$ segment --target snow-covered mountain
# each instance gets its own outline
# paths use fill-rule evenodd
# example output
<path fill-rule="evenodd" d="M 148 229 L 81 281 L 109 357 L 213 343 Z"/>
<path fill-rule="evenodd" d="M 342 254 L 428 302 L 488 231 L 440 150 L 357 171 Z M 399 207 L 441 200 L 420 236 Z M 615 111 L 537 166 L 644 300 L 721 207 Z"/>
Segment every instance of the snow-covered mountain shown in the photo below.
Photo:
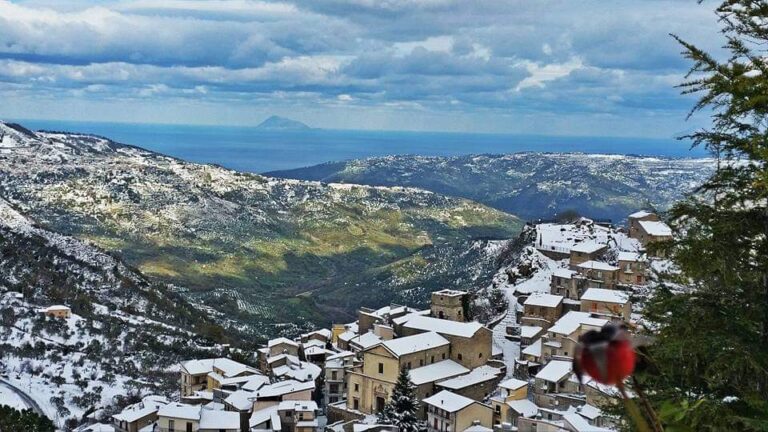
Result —
<path fill-rule="evenodd" d="M 574 210 L 583 215 L 593 218 L 608 218 L 618 222 L 634 211 L 649 207 L 665 210 L 711 175 L 715 165 L 713 159 L 677 159 L 653 157 L 567 153 L 519 153 L 504 155 L 477 155 L 450 157 L 396 156 L 327 163 L 311 167 L 268 173 L 277 177 L 370 185 L 393 185 L 417 187 L 442 194 L 467 198 L 528 219 L 550 218 L 566 210 Z"/>
<path fill-rule="evenodd" d="M 518 218 L 476 203 L 412 188 L 358 186 L 271 178 L 187 162 L 91 135 L 30 131 L 18 125 L 0 123 L 0 196 L 19 212 L 54 233 L 88 242 L 117 256 L 154 282 L 172 283 L 188 302 L 208 308 L 206 314 L 220 322 L 231 321 L 258 338 L 293 332 L 338 319 L 352 319 L 350 313 L 363 303 L 376 306 L 400 299 L 423 302 L 431 290 L 474 282 L 492 262 L 484 252 L 484 242 L 516 235 L 521 225 Z"/>
<path fill-rule="evenodd" d="M 76 424 L 83 414 L 90 412 L 98 418 L 108 418 L 108 414 L 144 392 L 170 394 L 177 389 L 177 376 L 172 370 L 174 363 L 193 353 L 203 356 L 220 355 L 224 348 L 211 341 L 225 333 L 222 327 L 206 314 L 200 314 L 200 305 L 191 304 L 171 286 L 152 282 L 113 256 L 83 241 L 47 230 L 17 211 L 7 201 L 0 199 L 0 378 L 21 389 L 35 401 L 42 412 L 60 427 Z M 64 303 L 71 307 L 74 315 L 66 319 L 45 318 L 41 308 Z M 5 386 L 3 401 L 12 399 L 23 406 L 24 402 Z M 226 318 L 220 318 L 223 324 L 232 327 Z"/>

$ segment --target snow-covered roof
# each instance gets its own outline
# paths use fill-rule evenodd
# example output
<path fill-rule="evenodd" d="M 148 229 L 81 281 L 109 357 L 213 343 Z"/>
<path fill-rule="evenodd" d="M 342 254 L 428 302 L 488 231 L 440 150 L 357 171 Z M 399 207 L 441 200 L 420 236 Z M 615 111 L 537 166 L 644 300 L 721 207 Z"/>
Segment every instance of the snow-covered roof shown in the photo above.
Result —
<path fill-rule="evenodd" d="M 607 247 L 605 244 L 595 243 L 597 242 L 586 241 L 588 242 L 584 242 L 574 245 L 571 249 L 571 251 L 590 254 L 597 252 Z"/>
<path fill-rule="evenodd" d="M 467 292 L 465 291 L 448 289 L 445 289 L 438 291 L 432 293 L 442 295 L 454 297 L 457 296 L 462 296 L 467 294 Z"/>
<path fill-rule="evenodd" d="M 639 221 L 638 223 L 644 231 L 650 235 L 657 236 L 672 236 L 672 230 L 668 225 L 663 222 L 659 221 Z"/>
<path fill-rule="evenodd" d="M 649 216 L 655 214 L 647 211 L 642 210 L 631 214 L 627 217 L 632 218 L 640 218 Z"/>
<path fill-rule="evenodd" d="M 304 349 L 304 353 L 306 356 L 321 355 L 326 355 L 333 352 L 333 351 L 328 350 L 323 347 L 319 346 L 311 346 Z"/>
<path fill-rule="evenodd" d="M 599 261 L 590 260 L 580 264 L 578 264 L 578 268 L 586 269 L 602 271 L 614 271 L 619 270 L 618 267 L 613 266 L 607 263 Z"/>
<path fill-rule="evenodd" d="M 263 386 L 256 392 L 258 397 L 274 397 L 297 392 L 309 390 L 313 390 L 315 387 L 314 381 L 301 382 L 294 380 L 286 380 Z"/>
<path fill-rule="evenodd" d="M 470 370 L 452 360 L 444 360 L 439 362 L 424 366 L 412 369 L 409 372 L 411 382 L 416 385 L 420 385 L 431 382 L 442 380 L 470 372 L 468 371 Z"/>
<path fill-rule="evenodd" d="M 405 323 L 404 327 L 412 329 L 427 331 L 433 331 L 445 335 L 458 336 L 468 338 L 473 336 L 485 326 L 477 322 L 460 322 L 430 317 L 417 315 L 412 318 Z"/>
<path fill-rule="evenodd" d="M 574 432 L 612 432 L 613 430 L 592 425 L 585 419 L 574 412 L 570 412 L 563 414 L 563 419 L 566 424 L 570 426 L 570 430 Z"/>
<path fill-rule="evenodd" d="M 628 293 L 619 290 L 595 288 L 588 288 L 581 297 L 581 300 L 595 301 L 611 303 L 624 304 L 629 301 L 629 297 Z"/>
<path fill-rule="evenodd" d="M 163 417 L 177 418 L 195 420 L 199 420 L 201 415 L 202 407 L 197 405 L 191 405 L 179 403 L 170 403 L 158 409 L 158 416 Z"/>
<path fill-rule="evenodd" d="M 199 424 L 199 429 L 205 429 L 218 430 L 222 429 L 229 430 L 233 429 L 240 430 L 240 414 L 237 412 L 230 411 L 210 410 L 204 409 L 201 413 Z"/>
<path fill-rule="evenodd" d="M 133 422 L 153 413 L 156 413 L 160 408 L 169 402 L 160 396 L 154 396 L 152 397 L 145 397 L 141 402 L 128 406 L 121 412 L 112 416 L 114 419 L 129 422 Z"/>
<path fill-rule="evenodd" d="M 115 428 L 112 424 L 99 423 L 95 423 L 97 424 L 84 425 L 77 428 L 72 432 L 114 432 Z"/>
<path fill-rule="evenodd" d="M 478 425 L 472 425 L 467 428 L 462 432 L 492 432 L 493 430 L 487 427 L 477 424 Z"/>
<path fill-rule="evenodd" d="M 304 412 L 313 412 L 318 410 L 318 404 L 314 401 L 302 400 L 304 401 L 294 400 L 287 400 L 285 401 L 281 401 L 278 407 L 279 410 L 290 410 Z"/>
<path fill-rule="evenodd" d="M 527 381 L 511 378 L 504 381 L 499 384 L 499 387 L 510 390 L 515 390 L 519 389 L 528 385 Z"/>
<path fill-rule="evenodd" d="M 248 410 L 252 408 L 253 402 L 256 398 L 256 393 L 249 391 L 241 390 L 237 390 L 229 395 L 225 400 L 226 403 L 234 407 L 239 410 Z"/>
<path fill-rule="evenodd" d="M 290 362 L 297 363 L 300 361 L 298 356 L 296 356 L 288 354 L 277 354 L 279 355 L 272 356 L 267 359 L 267 363 L 270 364 L 270 365 L 279 361 L 285 360 L 286 362 Z"/>
<path fill-rule="evenodd" d="M 568 279 L 571 279 L 576 273 L 575 271 L 568 269 L 562 268 L 558 268 L 553 271 L 553 275 L 557 277 Z"/>
<path fill-rule="evenodd" d="M 225 377 L 231 377 L 246 372 L 258 373 L 258 371 L 251 367 L 227 358 L 212 358 L 210 359 L 198 359 L 186 361 L 179 365 L 189 373 L 193 375 L 206 374 L 212 371 L 214 367 L 223 371 Z"/>
<path fill-rule="evenodd" d="M 343 368 L 347 360 L 355 355 L 353 352 L 347 351 L 343 351 L 341 352 L 327 357 L 324 366 L 326 368 Z"/>
<path fill-rule="evenodd" d="M 522 354 L 537 357 L 541 357 L 542 340 L 543 339 L 539 338 L 529 346 L 522 350 Z"/>
<path fill-rule="evenodd" d="M 250 418 L 249 422 L 250 428 L 266 422 L 272 420 L 272 424 L 271 426 L 273 430 L 280 430 L 279 416 L 277 413 L 278 409 L 278 405 L 273 405 L 253 412 Z M 275 417 L 277 420 L 277 425 L 275 425 Z"/>
<path fill-rule="evenodd" d="M 338 339 L 343 341 L 348 342 L 352 339 L 357 336 L 357 333 L 353 331 L 349 330 L 348 330 L 338 335 Z"/>
<path fill-rule="evenodd" d="M 453 390 L 458 390 L 491 380 L 495 380 L 500 373 L 500 369 L 485 365 L 473 369 L 470 373 L 446 380 L 438 383 L 438 386 Z"/>
<path fill-rule="evenodd" d="M 428 404 L 449 412 L 456 412 L 476 402 L 472 399 L 463 396 L 446 390 L 444 390 L 436 394 L 423 400 L 423 403 Z"/>
<path fill-rule="evenodd" d="M 296 363 L 290 362 L 286 364 L 272 369 L 273 374 L 278 377 L 285 377 L 301 381 L 311 381 L 317 379 L 321 373 L 321 368 L 313 363 L 305 362 Z"/>
<path fill-rule="evenodd" d="M 536 326 L 520 326 L 520 336 L 523 338 L 530 338 L 534 337 L 540 333 L 543 329 L 542 327 Z"/>
<path fill-rule="evenodd" d="M 510 408 L 524 417 L 531 418 L 538 414 L 539 408 L 536 404 L 531 401 L 527 399 L 523 399 L 519 400 L 514 400 L 506 402 L 506 403 Z"/>
<path fill-rule="evenodd" d="M 370 331 L 362 335 L 358 336 L 351 339 L 348 343 L 359 345 L 363 351 L 378 344 L 381 342 L 381 338 Z"/>
<path fill-rule="evenodd" d="M 241 387 L 242 389 L 251 391 L 255 391 L 265 385 L 270 383 L 269 377 L 262 375 L 251 375 L 247 381 Z"/>
<path fill-rule="evenodd" d="M 538 306 L 552 308 L 556 307 L 561 304 L 564 298 L 563 296 L 549 294 L 543 293 L 532 293 L 524 303 L 525 306 Z"/>
<path fill-rule="evenodd" d="M 70 311 L 71 309 L 70 307 L 63 305 L 51 305 L 41 310 L 45 312 L 66 311 Z"/>
<path fill-rule="evenodd" d="M 427 316 L 431 314 L 431 309 L 425 309 L 427 310 L 418 311 L 407 314 L 399 317 L 392 320 L 395 325 L 400 325 L 408 321 L 417 316 Z"/>
<path fill-rule="evenodd" d="M 618 253 L 618 258 L 617 256 L 618 261 L 637 262 L 642 261 L 642 256 L 640 253 L 634 252 L 628 252 L 622 251 Z"/>
<path fill-rule="evenodd" d="M 315 335 L 319 335 L 327 339 L 331 339 L 332 335 L 332 334 L 331 330 L 323 328 L 318 330 L 312 331 L 301 335 L 302 338 L 309 337 Z"/>
<path fill-rule="evenodd" d="M 302 348 L 306 350 L 307 348 L 314 347 L 325 347 L 327 343 L 323 341 L 318 339 L 311 339 L 306 342 L 302 343 L 301 344 Z"/>
<path fill-rule="evenodd" d="M 556 321 L 554 325 L 547 330 L 547 331 L 567 336 L 571 334 L 579 328 L 583 324 L 600 328 L 607 324 L 607 320 L 599 318 L 593 318 L 588 312 L 570 311 Z"/>
<path fill-rule="evenodd" d="M 570 375 L 574 366 L 571 361 L 551 360 L 547 365 L 538 372 L 535 377 L 549 382 L 557 383 Z"/>
<path fill-rule="evenodd" d="M 449 345 L 449 341 L 435 332 L 427 332 L 410 336 L 397 338 L 383 342 L 382 345 L 384 346 L 394 354 L 399 357 L 400 356 L 409 354 L 430 349 L 437 347 Z"/>
<path fill-rule="evenodd" d="M 594 420 L 602 415 L 602 410 L 599 408 L 589 404 L 586 404 L 577 408 L 577 413 L 582 416 L 590 420 Z"/>
<path fill-rule="evenodd" d="M 280 337 L 268 341 L 267 347 L 271 348 L 281 344 L 286 344 L 291 346 L 298 347 L 299 345 L 298 343 L 294 341 L 284 337 Z"/>

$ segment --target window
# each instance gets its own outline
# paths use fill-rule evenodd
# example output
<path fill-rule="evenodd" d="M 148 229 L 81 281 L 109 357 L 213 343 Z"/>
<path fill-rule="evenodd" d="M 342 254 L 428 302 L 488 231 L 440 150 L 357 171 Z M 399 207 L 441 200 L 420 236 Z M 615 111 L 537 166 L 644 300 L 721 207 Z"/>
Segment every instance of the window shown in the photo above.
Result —
<path fill-rule="evenodd" d="M 378 366 L 378 372 L 379 374 L 383 374 L 384 372 L 384 365 L 383 363 L 379 363 Z"/>
<path fill-rule="evenodd" d="M 496 413 L 499 414 L 501 413 L 501 407 L 500 405 L 496 405 L 495 408 Z"/>
<path fill-rule="evenodd" d="M 359 383 L 355 383 L 354 386 L 354 390 L 355 392 L 359 392 Z"/>
<path fill-rule="evenodd" d="M 332 371 L 331 376 L 332 380 L 337 380 L 337 371 Z"/>
<path fill-rule="evenodd" d="M 299 421 L 304 420 L 304 414 L 305 413 L 301 412 L 299 414 L 299 420 L 301 420 Z"/>
<path fill-rule="evenodd" d="M 484 357 L 483 356 L 482 352 L 480 352 L 478 356 L 480 358 Z"/>
<path fill-rule="evenodd" d="M 175 421 L 173 420 L 169 420 L 168 425 L 169 432 L 175 432 Z"/>
<path fill-rule="evenodd" d="M 462 354 L 460 352 L 457 356 L 457 357 L 460 362 L 463 358 Z"/>
<path fill-rule="evenodd" d="M 422 359 L 419 360 L 419 365 L 422 366 L 423 366 L 424 360 Z"/>
<path fill-rule="evenodd" d="M 408 362 L 407 365 L 407 369 L 411 369 L 412 368 L 411 363 L 412 362 Z"/>

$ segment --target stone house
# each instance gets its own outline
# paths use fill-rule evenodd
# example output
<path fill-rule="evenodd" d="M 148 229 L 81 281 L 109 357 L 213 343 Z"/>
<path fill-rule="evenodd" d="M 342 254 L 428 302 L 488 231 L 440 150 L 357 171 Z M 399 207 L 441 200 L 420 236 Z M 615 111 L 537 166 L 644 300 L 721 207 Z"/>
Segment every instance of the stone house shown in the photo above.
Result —
<path fill-rule="evenodd" d="M 359 369 L 348 370 L 346 374 L 347 378 L 347 408 L 367 414 L 378 413 L 388 401 L 398 377 L 401 368 L 413 369 L 445 360 L 450 358 L 450 341 L 435 332 L 426 332 L 382 342 L 362 352 L 363 366 Z"/>
<path fill-rule="evenodd" d="M 647 281 L 646 276 L 647 265 L 641 254 L 633 252 L 619 252 L 618 257 L 618 265 L 619 269 L 618 278 L 618 283 L 625 285 L 645 285 Z"/>
<path fill-rule="evenodd" d="M 563 296 L 541 293 L 532 293 L 523 304 L 524 308 L 521 320 L 521 324 L 525 326 L 535 326 L 543 329 L 547 329 L 562 315 L 563 309 Z"/>
<path fill-rule="evenodd" d="M 326 360 L 324 367 L 324 374 L 325 378 L 324 387 L 324 405 L 337 402 L 346 399 L 347 390 L 346 385 L 346 369 L 354 367 L 357 360 L 355 354 L 349 351 L 343 351 L 343 352 L 330 356 Z"/>
<path fill-rule="evenodd" d="M 629 294 L 623 291 L 608 289 L 590 288 L 583 295 L 581 301 L 581 311 L 607 318 L 613 320 L 618 319 L 629 323 L 631 312 L 631 304 L 629 300 Z"/>
<path fill-rule="evenodd" d="M 240 417 L 239 413 L 219 410 L 207 409 L 201 406 L 188 405 L 177 403 L 170 403 L 160 408 L 157 414 L 158 416 L 157 425 L 160 431 L 197 432 L 241 432 L 241 427 Z"/>
<path fill-rule="evenodd" d="M 277 412 L 280 419 L 281 427 L 281 432 L 316 432 L 319 425 L 317 417 L 318 405 L 313 401 L 303 401 L 287 400 L 280 403 L 278 406 Z"/>
<path fill-rule="evenodd" d="M 267 407 L 279 405 L 279 403 L 286 400 L 303 401 L 309 401 L 313 400 L 315 385 L 315 381 L 302 382 L 294 380 L 285 380 L 262 386 L 255 391 L 255 398 L 253 402 L 253 413 Z"/>
<path fill-rule="evenodd" d="M 431 316 L 438 318 L 461 322 L 467 321 L 468 295 L 466 291 L 445 289 L 431 293 Z"/>
<path fill-rule="evenodd" d="M 590 241 L 586 241 L 575 245 L 570 249 L 570 256 L 569 263 L 572 268 L 582 263 L 599 259 L 607 250 L 608 246 L 604 244 L 597 243 Z"/>
<path fill-rule="evenodd" d="M 618 276 L 619 268 L 604 262 L 596 261 L 587 261 L 576 266 L 576 271 L 587 280 L 587 288 L 607 288 L 611 289 L 615 287 L 618 280 Z"/>
<path fill-rule="evenodd" d="M 552 360 L 537 373 L 535 377 L 534 390 L 534 403 L 541 408 L 555 408 L 570 405 L 568 402 L 562 403 L 570 399 L 579 400 L 581 387 L 573 375 L 573 368 L 572 361 Z M 566 398 L 557 397 L 561 395 Z"/>
<path fill-rule="evenodd" d="M 485 404 L 448 391 L 442 391 L 422 401 L 427 407 L 427 432 L 461 432 L 474 425 L 480 425 L 489 428 L 493 427 L 493 411 L 491 407 Z"/>
<path fill-rule="evenodd" d="M 579 338 L 582 334 L 590 330 L 600 330 L 609 320 L 594 317 L 590 314 L 586 312 L 569 312 L 557 321 L 547 332 L 541 339 L 541 349 L 539 363 L 546 363 L 552 359 L 564 360 L 568 360 L 573 357 Z"/>
<path fill-rule="evenodd" d="M 66 319 L 72 317 L 71 308 L 64 305 L 53 305 L 46 308 L 40 310 L 40 312 L 49 317 Z"/>
<path fill-rule="evenodd" d="M 483 401 L 489 397 L 496 389 L 498 384 L 504 375 L 501 370 L 491 366 L 485 365 L 474 369 L 470 372 L 463 375 L 437 382 L 435 386 L 438 390 L 447 390 L 462 396 L 479 401 Z"/>
<path fill-rule="evenodd" d="M 221 388 L 222 380 L 230 378 L 242 377 L 246 377 L 259 374 L 259 370 L 227 358 L 210 358 L 212 359 L 191 360 L 180 363 L 180 397 L 184 398 L 188 396 L 192 396 L 196 392 L 205 390 L 210 391 Z"/>
<path fill-rule="evenodd" d="M 126 407 L 118 414 L 112 415 L 112 424 L 115 432 L 138 432 L 142 429 L 154 423 L 158 418 L 157 414 L 159 409 L 169 403 L 165 398 L 157 396 L 147 396 L 140 402 Z"/>
<path fill-rule="evenodd" d="M 406 336 L 429 332 L 436 332 L 450 342 L 449 351 L 449 358 L 469 369 L 473 369 L 485 364 L 492 357 L 492 331 L 478 322 L 459 322 L 424 316 L 417 314 L 411 314 L 409 319 L 403 322 L 399 327 L 394 327 L 399 335 Z"/>
<path fill-rule="evenodd" d="M 439 383 L 444 382 L 458 376 L 464 376 L 471 371 L 450 359 L 438 361 L 438 362 L 409 370 L 410 379 L 415 388 L 415 394 L 418 399 L 422 400 L 434 394 L 440 390 Z M 420 413 L 420 419 L 426 419 L 426 406 L 422 405 Z"/>
<path fill-rule="evenodd" d="M 629 237 L 634 238 L 640 240 L 640 221 L 661 221 L 657 214 L 651 212 L 645 211 L 639 211 L 634 213 L 633 213 L 628 216 L 629 226 Z"/>
<path fill-rule="evenodd" d="M 498 424 L 504 422 L 514 424 L 513 417 L 509 412 L 510 406 L 507 402 L 527 400 L 528 390 L 528 382 L 514 378 L 511 378 L 498 384 L 499 394 L 490 398 L 490 403 L 494 412 L 493 424 Z"/>

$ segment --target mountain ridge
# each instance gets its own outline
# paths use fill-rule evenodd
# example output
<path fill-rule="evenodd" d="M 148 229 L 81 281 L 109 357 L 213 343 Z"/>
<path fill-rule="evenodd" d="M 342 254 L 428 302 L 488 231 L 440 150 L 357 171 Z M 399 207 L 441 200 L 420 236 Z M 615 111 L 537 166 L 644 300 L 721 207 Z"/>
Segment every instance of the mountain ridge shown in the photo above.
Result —
<path fill-rule="evenodd" d="M 0 131 L 11 146 L 0 149 L 0 196 L 51 230 L 92 243 L 119 256 L 153 280 L 182 287 L 185 297 L 221 318 L 239 323 L 258 339 L 296 332 L 337 319 L 353 320 L 353 312 L 369 294 L 368 302 L 384 304 L 404 296 L 424 303 L 431 290 L 460 283 L 483 285 L 475 268 L 493 265 L 480 246 L 466 253 L 476 243 L 513 237 L 522 225 L 518 218 L 467 200 L 445 197 L 425 190 L 403 187 L 375 187 L 277 179 L 184 161 L 92 135 L 37 131 L 32 138 L 0 123 Z M 455 262 L 458 268 L 445 268 L 444 262 Z"/>
<path fill-rule="evenodd" d="M 663 211 L 698 185 L 714 170 L 714 160 L 706 158 L 668 158 L 662 157 L 575 153 L 520 152 L 508 154 L 484 154 L 446 157 L 436 156 L 387 156 L 327 163 L 297 169 L 267 172 L 271 176 L 328 182 L 339 182 L 368 185 L 397 185 L 417 187 L 447 195 L 470 199 L 529 220 L 553 218 L 566 211 L 574 211 L 595 218 L 623 221 L 626 215 L 643 208 L 656 208 Z"/>

